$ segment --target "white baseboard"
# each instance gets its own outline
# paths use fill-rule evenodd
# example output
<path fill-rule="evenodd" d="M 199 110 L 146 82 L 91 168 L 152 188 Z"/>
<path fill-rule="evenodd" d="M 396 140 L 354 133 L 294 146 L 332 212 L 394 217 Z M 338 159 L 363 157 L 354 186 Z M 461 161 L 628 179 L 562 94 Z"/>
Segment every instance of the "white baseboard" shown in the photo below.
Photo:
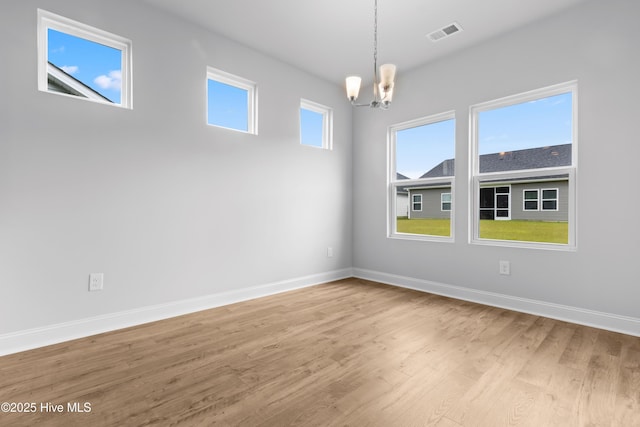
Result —
<path fill-rule="evenodd" d="M 635 336 L 640 336 L 640 318 L 629 317 L 529 299 L 455 286 L 419 279 L 364 269 L 354 268 L 353 273 L 354 277 L 365 279 L 400 287 L 436 294 L 486 305 L 498 307 L 545 317 Z"/>
<path fill-rule="evenodd" d="M 0 356 L 6 355 L 49 345 L 160 320 L 239 302 L 346 278 L 354 276 L 351 268 L 347 268 L 288 280 L 194 298 L 98 316 L 0 335 Z"/>

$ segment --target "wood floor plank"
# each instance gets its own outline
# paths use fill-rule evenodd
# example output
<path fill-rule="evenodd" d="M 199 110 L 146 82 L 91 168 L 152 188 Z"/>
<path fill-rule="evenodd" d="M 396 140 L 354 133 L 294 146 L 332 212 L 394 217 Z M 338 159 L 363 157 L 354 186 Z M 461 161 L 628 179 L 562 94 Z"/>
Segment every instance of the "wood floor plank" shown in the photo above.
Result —
<path fill-rule="evenodd" d="M 640 338 L 620 334 L 357 279 L 347 279 L 72 341 L 0 358 L 0 402 L 37 402 L 35 413 L 0 413 L 0 425 L 16 426 L 350 426 L 447 426 L 640 426 Z M 91 403 L 91 412 L 75 413 L 67 410 L 67 404 Z M 40 410 L 49 403 L 65 405 L 63 413 Z"/>

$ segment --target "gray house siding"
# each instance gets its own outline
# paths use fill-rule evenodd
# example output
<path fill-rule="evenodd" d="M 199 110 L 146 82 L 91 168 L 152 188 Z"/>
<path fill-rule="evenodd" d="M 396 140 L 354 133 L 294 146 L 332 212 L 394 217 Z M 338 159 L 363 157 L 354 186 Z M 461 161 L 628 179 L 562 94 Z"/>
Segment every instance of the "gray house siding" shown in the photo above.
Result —
<path fill-rule="evenodd" d="M 510 186 L 510 203 L 509 208 L 511 220 L 550 221 L 568 221 L 568 180 L 558 180 L 554 181 L 546 181 L 504 184 L 495 185 L 501 187 Z M 429 188 L 421 188 L 408 188 L 409 194 L 409 219 L 450 219 L 451 211 L 441 211 L 441 194 L 446 193 L 451 193 L 451 189 L 447 187 Z M 557 210 L 543 209 L 543 190 L 557 189 Z M 538 190 L 537 210 L 524 210 L 524 190 Z M 413 196 L 418 194 L 422 196 L 421 210 L 414 210 Z M 486 185 L 482 187 L 490 189 L 491 185 Z"/>
<path fill-rule="evenodd" d="M 410 218 L 413 219 L 425 218 L 436 219 L 449 219 L 450 217 L 451 211 L 441 211 L 441 194 L 446 193 L 452 193 L 450 188 L 435 188 L 424 189 L 417 188 L 415 189 L 410 189 Z M 413 210 L 413 203 L 411 203 L 415 194 L 422 194 L 422 210 L 420 211 Z"/>
<path fill-rule="evenodd" d="M 558 221 L 568 221 L 568 183 L 565 179 L 561 181 L 556 181 L 532 183 L 514 184 L 511 185 L 511 219 L 516 220 Z M 546 210 L 542 209 L 542 189 L 558 189 L 557 210 Z M 524 210 L 523 199 L 525 190 L 539 190 L 538 210 Z"/>

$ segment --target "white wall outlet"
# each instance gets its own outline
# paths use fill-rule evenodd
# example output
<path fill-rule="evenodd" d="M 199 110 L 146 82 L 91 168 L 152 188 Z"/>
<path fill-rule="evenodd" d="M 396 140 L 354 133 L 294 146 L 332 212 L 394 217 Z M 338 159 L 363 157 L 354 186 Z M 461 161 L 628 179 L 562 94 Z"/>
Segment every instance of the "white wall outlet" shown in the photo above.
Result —
<path fill-rule="evenodd" d="M 327 250 L 327 256 L 328 258 L 332 258 L 334 255 L 333 249 L 332 247 L 328 247 Z"/>
<path fill-rule="evenodd" d="M 89 291 L 98 291 L 103 290 L 104 278 L 104 274 L 102 273 L 91 273 L 89 279 Z"/>
<path fill-rule="evenodd" d="M 499 262 L 499 271 L 500 275 L 510 275 L 510 263 L 509 261 L 501 260 Z"/>

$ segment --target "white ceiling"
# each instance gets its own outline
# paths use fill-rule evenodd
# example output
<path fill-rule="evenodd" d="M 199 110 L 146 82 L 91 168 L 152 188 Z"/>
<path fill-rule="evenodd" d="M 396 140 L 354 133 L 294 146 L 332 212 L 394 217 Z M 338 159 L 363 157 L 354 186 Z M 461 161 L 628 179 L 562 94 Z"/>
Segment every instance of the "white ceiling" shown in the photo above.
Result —
<path fill-rule="evenodd" d="M 366 79 L 373 73 L 373 0 L 144 0 L 149 3 L 255 49 L 328 80 L 339 83 L 348 75 L 357 74 Z M 378 0 L 378 64 L 389 62 L 398 65 L 398 76 L 404 71 L 490 38 L 505 34 L 512 30 L 586 0 Z M 454 22 L 460 23 L 464 31 L 434 43 L 426 35 Z"/>

